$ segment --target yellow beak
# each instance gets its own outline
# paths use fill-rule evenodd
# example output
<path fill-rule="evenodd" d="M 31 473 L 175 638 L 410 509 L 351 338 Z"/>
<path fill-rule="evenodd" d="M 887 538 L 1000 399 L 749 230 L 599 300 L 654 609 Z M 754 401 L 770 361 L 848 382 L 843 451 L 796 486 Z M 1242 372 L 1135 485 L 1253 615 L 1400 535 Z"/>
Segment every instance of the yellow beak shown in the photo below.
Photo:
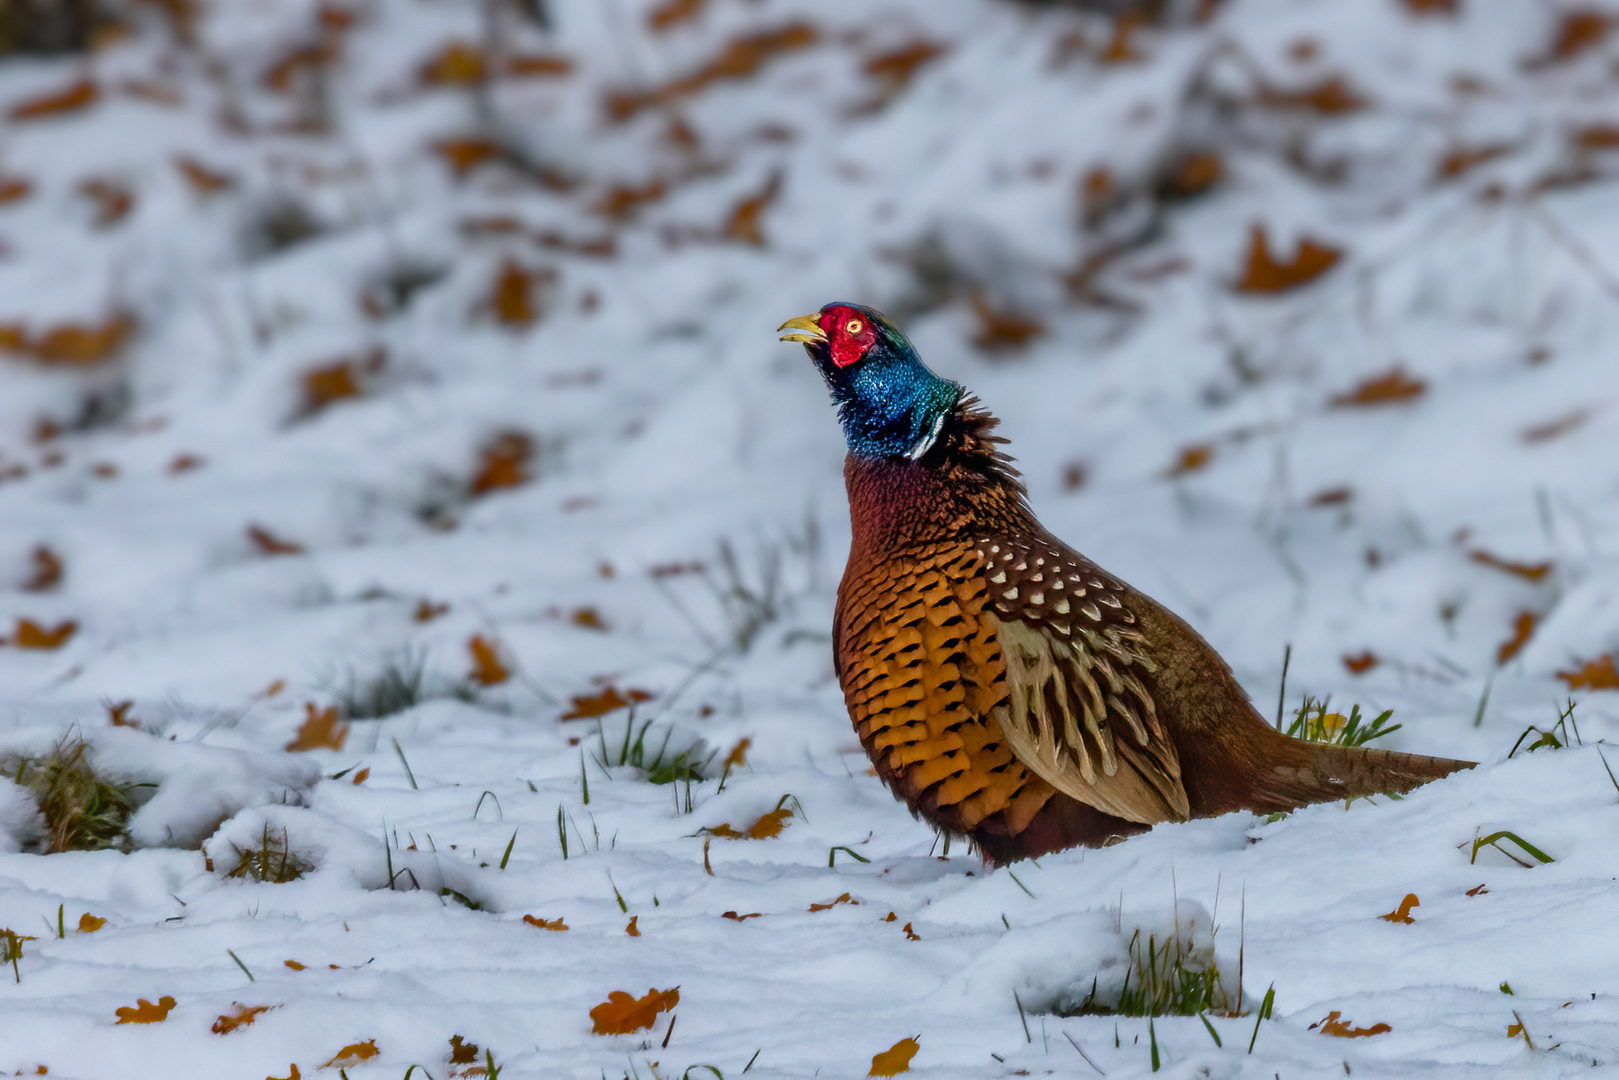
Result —
<path fill-rule="evenodd" d="M 777 331 L 793 331 L 782 335 L 779 340 L 788 342 L 815 343 L 824 343 L 827 339 L 824 331 L 820 328 L 817 315 L 806 315 L 786 320 Z"/>

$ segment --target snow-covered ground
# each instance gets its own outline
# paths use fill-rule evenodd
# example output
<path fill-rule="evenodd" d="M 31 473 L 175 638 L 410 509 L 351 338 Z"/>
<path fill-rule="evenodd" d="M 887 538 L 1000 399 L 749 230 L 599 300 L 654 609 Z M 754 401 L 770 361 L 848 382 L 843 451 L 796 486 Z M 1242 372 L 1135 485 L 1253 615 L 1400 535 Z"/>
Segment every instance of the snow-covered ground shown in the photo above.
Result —
<path fill-rule="evenodd" d="M 1619 10 L 1497 2 L 1229 0 L 1128 30 L 1070 7 L 995 0 L 551 0 L 214 0 L 178 24 L 144 3 L 88 57 L 0 60 L 0 635 L 0 756 L 36 755 L 77 734 L 104 771 L 144 783 L 128 850 L 36 854 L 38 823 L 22 790 L 0 779 L 0 927 L 31 938 L 0 978 L 0 1072 L 83 1078 L 456 1074 L 494 1063 L 504 1078 L 865 1076 L 874 1055 L 913 1037 L 917 1077 L 1147 1075 L 1190 1077 L 1593 1075 L 1619 1067 L 1619 792 L 1595 744 L 1619 734 L 1619 694 L 1573 678 L 1619 646 Z M 1308 693 L 1404 724 L 1381 745 L 1483 762 L 1406 798 L 1311 807 L 1274 822 L 1237 814 L 991 872 L 958 846 L 947 856 L 868 771 L 831 674 L 828 626 L 846 539 L 841 439 L 815 370 L 773 327 L 835 298 L 874 304 L 900 319 L 929 363 L 999 413 L 1043 521 L 1077 548 L 1186 616 L 1225 656 L 1269 716 L 1289 645 L 1288 710 Z M 1244 1017 L 1143 1020 L 1051 1012 L 1122 979 L 1131 933 L 1171 935 L 1178 913 L 1235 988 L 1240 955 Z M 425 701 L 294 752 L 359 685 L 419 672 Z M 649 746 L 714 753 L 705 782 L 657 786 L 621 759 L 627 725 Z M 678 988 L 678 1004 L 634 1035 L 595 1035 L 591 1011 L 615 993 Z M 289 884 L 226 877 L 268 834 L 314 866 Z M 1530 724 L 1550 730 L 1573 699 L 1558 747 L 1507 755 Z M 779 808 L 775 838 L 728 838 Z M 1414 892 L 1408 923 L 1379 920 Z"/>

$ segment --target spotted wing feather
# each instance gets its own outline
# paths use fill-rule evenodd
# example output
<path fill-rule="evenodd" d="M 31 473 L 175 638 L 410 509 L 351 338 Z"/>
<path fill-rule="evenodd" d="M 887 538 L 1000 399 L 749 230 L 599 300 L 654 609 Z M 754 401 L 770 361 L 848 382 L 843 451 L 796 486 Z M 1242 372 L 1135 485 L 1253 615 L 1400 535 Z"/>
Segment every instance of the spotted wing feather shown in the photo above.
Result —
<path fill-rule="evenodd" d="M 1116 817 L 1145 824 L 1191 817 L 1177 749 L 1160 719 L 1149 685 L 1158 667 L 1146 650 L 1146 636 L 1123 598 L 1127 589 L 1052 537 L 988 538 L 975 544 L 1006 672 L 1007 699 L 991 713 L 1020 762 L 1062 793 Z"/>

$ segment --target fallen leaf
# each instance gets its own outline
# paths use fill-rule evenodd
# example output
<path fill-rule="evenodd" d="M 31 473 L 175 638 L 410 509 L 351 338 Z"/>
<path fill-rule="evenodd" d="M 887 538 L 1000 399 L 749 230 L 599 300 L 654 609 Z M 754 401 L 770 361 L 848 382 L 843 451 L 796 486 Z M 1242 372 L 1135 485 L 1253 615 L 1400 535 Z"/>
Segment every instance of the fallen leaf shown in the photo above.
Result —
<path fill-rule="evenodd" d="M 550 78 L 567 76 L 573 72 L 574 62 L 569 58 L 564 56 L 537 54 L 512 56 L 508 58 L 506 69 L 508 75 L 521 78 L 528 77 Z"/>
<path fill-rule="evenodd" d="M 992 309 L 980 294 L 974 293 L 971 302 L 979 325 L 972 342 L 978 348 L 991 353 L 1014 351 L 1024 348 L 1033 340 L 1045 334 L 1046 328 L 1037 321 L 1012 311 Z"/>
<path fill-rule="evenodd" d="M 897 1042 L 887 1050 L 875 1055 L 872 1059 L 868 1076 L 879 1077 L 890 1077 L 909 1071 L 910 1062 L 919 1050 L 919 1041 L 915 1038 L 906 1038 Z"/>
<path fill-rule="evenodd" d="M 1475 896 L 1487 894 L 1489 891 L 1484 883 L 1465 891 L 1465 895 L 1472 897 Z"/>
<path fill-rule="evenodd" d="M 1619 690 L 1619 671 L 1615 665 L 1614 654 L 1607 654 L 1586 662 L 1576 670 L 1556 672 L 1557 677 L 1565 681 L 1570 690 L 1597 690 L 1612 689 Z"/>
<path fill-rule="evenodd" d="M 576 695 L 572 697 L 572 707 L 559 718 L 563 721 L 592 718 L 651 699 L 652 695 L 646 691 L 632 688 L 623 693 L 610 684 L 600 693 L 593 695 Z"/>
<path fill-rule="evenodd" d="M 452 1035 L 449 1040 L 451 1048 L 449 1060 L 451 1064 L 465 1064 L 477 1062 L 480 1047 L 476 1044 L 468 1042 L 460 1035 Z"/>
<path fill-rule="evenodd" d="M 573 625 L 599 631 L 608 631 L 608 626 L 594 607 L 587 606 L 574 609 L 569 618 L 569 622 Z"/>
<path fill-rule="evenodd" d="M 162 996 L 156 1004 L 144 998 L 138 999 L 136 1007 L 120 1007 L 116 1009 L 117 1024 L 132 1023 L 153 1023 L 165 1021 L 170 1011 L 176 1006 L 176 1000 L 171 996 Z"/>
<path fill-rule="evenodd" d="M 1114 200 L 1116 192 L 1116 186 L 1111 173 L 1105 168 L 1098 166 L 1088 171 L 1080 185 L 1080 201 L 1082 215 L 1088 225 L 1095 224 Z"/>
<path fill-rule="evenodd" d="M 180 453 L 169 464 L 166 471 L 171 475 L 176 475 L 199 468 L 204 464 L 204 459 L 196 455 L 188 453 Z"/>
<path fill-rule="evenodd" d="M 722 52 L 690 75 L 651 91 L 617 91 L 609 94 L 606 101 L 609 117 L 617 122 L 627 120 L 646 108 L 666 105 L 678 98 L 698 93 L 715 82 L 752 78 L 768 62 L 782 55 L 812 46 L 820 40 L 820 34 L 812 24 L 799 21 L 778 28 L 745 35 L 728 42 Z"/>
<path fill-rule="evenodd" d="M 419 71 L 419 80 L 426 86 L 471 86 L 483 81 L 486 76 L 487 66 L 484 53 L 478 48 L 463 42 L 452 42 L 422 65 Z"/>
<path fill-rule="evenodd" d="M 1359 675 L 1369 670 L 1378 664 L 1379 660 L 1369 649 L 1358 654 L 1352 655 L 1345 655 L 1342 659 L 1343 664 L 1352 674 Z"/>
<path fill-rule="evenodd" d="M 761 228 L 760 217 L 764 210 L 776 199 L 781 187 L 782 173 L 778 170 L 773 172 L 760 191 L 741 200 L 733 209 L 723 229 L 723 234 L 727 239 L 760 247 L 765 246 L 765 238 Z"/>
<path fill-rule="evenodd" d="M 290 1065 L 289 1076 L 284 1078 L 276 1078 L 267 1076 L 265 1080 L 301 1080 L 301 1074 L 296 1063 Z"/>
<path fill-rule="evenodd" d="M 252 1025 L 259 1014 L 269 1011 L 272 1006 L 259 1006 L 249 1007 L 234 1002 L 236 1010 L 235 1014 L 220 1015 L 211 1027 L 211 1031 L 216 1034 L 227 1034 L 240 1027 Z"/>
<path fill-rule="evenodd" d="M 1607 124 L 1596 124 L 1578 130 L 1574 135 L 1574 142 L 1577 149 L 1583 152 L 1603 151 L 1615 149 L 1619 149 L 1619 127 Z"/>
<path fill-rule="evenodd" d="M 902 930 L 905 935 L 907 940 L 914 941 L 921 940 L 919 935 L 915 933 L 910 922 L 903 924 Z"/>
<path fill-rule="evenodd" d="M 722 768 L 726 769 L 743 767 L 746 763 L 746 754 L 751 745 L 751 737 L 742 737 L 729 751 L 722 764 Z"/>
<path fill-rule="evenodd" d="M 130 212 L 134 204 L 134 195 L 128 187 L 115 181 L 106 179 L 91 179 L 80 184 L 79 192 L 97 204 L 93 224 L 95 228 L 104 229 L 120 221 Z"/>
<path fill-rule="evenodd" d="M 337 705 L 319 711 L 314 703 L 305 703 L 306 719 L 299 728 L 296 738 L 284 747 L 287 752 L 297 752 L 319 749 L 341 750 L 344 746 L 350 725 L 341 721 Z"/>
<path fill-rule="evenodd" d="M 1340 115 L 1366 108 L 1366 101 L 1352 89 L 1342 76 L 1335 75 L 1326 78 L 1316 84 L 1295 90 L 1281 90 L 1270 87 L 1262 88 L 1259 97 L 1262 104 L 1274 107 L 1308 109 L 1324 115 Z"/>
<path fill-rule="evenodd" d="M 506 151 L 500 144 L 485 138 L 449 138 L 434 143 L 432 149 L 448 164 L 458 177 L 465 175 L 484 162 L 503 157 Z"/>
<path fill-rule="evenodd" d="M 1458 0 L 1403 0 L 1406 7 L 1415 14 L 1420 15 L 1443 13 L 1454 13 L 1457 9 Z"/>
<path fill-rule="evenodd" d="M 218 193 L 234 186 L 235 178 L 229 174 L 210 169 L 195 159 L 185 155 L 175 155 L 174 165 L 196 194 L 209 195 Z"/>
<path fill-rule="evenodd" d="M 1553 420 L 1524 429 L 1521 434 L 1522 442 L 1533 444 L 1551 440 L 1567 433 L 1583 425 L 1589 418 L 1589 413 L 1583 409 L 1577 409 Z"/>
<path fill-rule="evenodd" d="M 99 99 L 100 89 L 94 81 L 86 79 L 57 92 L 19 103 L 10 110 L 10 117 L 14 120 L 27 120 L 73 112 L 89 107 Z"/>
<path fill-rule="evenodd" d="M 706 5 L 707 0 L 665 0 L 647 13 L 647 25 L 656 32 L 664 32 L 679 24 L 696 18 Z"/>
<path fill-rule="evenodd" d="M 430 622 L 448 612 L 450 608 L 449 603 L 436 603 L 424 598 L 418 602 L 412 616 L 413 621 L 420 623 Z"/>
<path fill-rule="evenodd" d="M 1532 563 L 1514 562 L 1500 558 L 1487 551 L 1480 549 L 1469 552 L 1469 557 L 1472 561 L 1499 569 L 1532 582 L 1539 582 L 1550 572 L 1554 564 L 1550 562 Z"/>
<path fill-rule="evenodd" d="M 735 921 L 742 922 L 748 919 L 760 917 L 762 913 L 756 912 L 744 914 L 740 914 L 732 909 L 722 913 L 721 917 Z"/>
<path fill-rule="evenodd" d="M 264 690 L 255 696 L 262 698 L 268 698 L 273 697 L 280 693 L 286 686 L 286 681 L 283 679 L 276 679 Z"/>
<path fill-rule="evenodd" d="M 48 365 L 91 366 L 110 359 L 135 329 L 135 321 L 131 316 L 119 314 L 98 326 L 69 323 L 53 326 L 37 337 L 30 334 L 19 324 L 0 324 L 0 348 L 27 356 Z"/>
<path fill-rule="evenodd" d="M 21 649 L 52 650 L 62 647 L 77 631 L 77 623 L 70 620 L 48 630 L 32 620 L 19 617 L 16 623 L 16 629 L 12 644 Z"/>
<path fill-rule="evenodd" d="M 1410 377 L 1397 367 L 1384 374 L 1368 379 L 1349 392 L 1333 397 L 1330 401 L 1331 407 L 1363 407 L 1408 402 L 1426 393 L 1427 385 L 1424 381 Z"/>
<path fill-rule="evenodd" d="M 305 549 L 301 544 L 280 539 L 260 525 L 250 525 L 246 530 L 249 537 L 262 554 L 273 555 L 287 555 L 304 553 Z"/>
<path fill-rule="evenodd" d="M 286 960 L 283 965 L 294 971 L 301 971 L 306 969 L 307 965 L 295 960 Z"/>
<path fill-rule="evenodd" d="M 762 815 L 748 827 L 746 834 L 749 839 L 775 838 L 782 832 L 792 815 L 792 810 L 788 808 L 781 808 Z"/>
<path fill-rule="evenodd" d="M 650 989 L 644 997 L 637 999 L 625 991 L 611 991 L 608 1000 L 590 1010 L 594 1033 L 601 1035 L 628 1034 L 654 1026 L 659 1013 L 673 1009 L 679 1000 L 678 986 L 667 990 Z"/>
<path fill-rule="evenodd" d="M 1480 146 L 1453 149 L 1442 158 L 1436 171 L 1436 179 L 1445 180 L 1456 178 L 1480 165 L 1496 159 L 1510 152 L 1513 148 L 1512 144 L 1500 143 L 1493 143 Z"/>
<path fill-rule="evenodd" d="M 1174 464 L 1167 470 L 1165 475 L 1172 478 L 1182 476 L 1199 470 L 1207 466 L 1214 456 L 1216 445 L 1212 443 L 1203 443 L 1185 447 L 1180 450 Z"/>
<path fill-rule="evenodd" d="M 336 59 L 339 51 L 335 44 L 327 42 L 298 46 L 286 53 L 267 70 L 263 78 L 264 85 L 271 91 L 282 94 L 291 93 L 307 74 L 316 74 L 331 61 Z"/>
<path fill-rule="evenodd" d="M 864 73 L 882 84 L 881 98 L 886 101 L 904 90 L 921 68 L 945 55 L 949 48 L 942 44 L 924 40 L 917 41 L 870 57 L 862 65 Z"/>
<path fill-rule="evenodd" d="M 95 933 L 105 926 L 108 919 L 94 916 L 86 912 L 81 915 L 77 927 L 81 933 Z"/>
<path fill-rule="evenodd" d="M 376 1056 L 379 1052 L 374 1038 L 361 1043 L 347 1045 L 337 1052 L 323 1067 L 343 1066 L 357 1063 Z"/>
<path fill-rule="evenodd" d="M 1353 497 L 1353 489 L 1346 486 L 1341 486 L 1322 490 L 1311 497 L 1308 501 L 1307 506 L 1318 508 L 1326 506 L 1347 504 Z"/>
<path fill-rule="evenodd" d="M 858 905 L 860 901 L 852 900 L 850 892 L 844 892 L 831 901 L 823 903 L 812 903 L 807 910 L 812 913 L 831 909 L 840 904 Z"/>
<path fill-rule="evenodd" d="M 1572 9 L 1564 12 L 1557 26 L 1555 35 L 1545 56 L 1530 62 L 1529 67 L 1543 66 L 1551 63 L 1568 61 L 1603 42 L 1612 28 L 1613 20 L 1606 12 L 1589 9 Z"/>
<path fill-rule="evenodd" d="M 386 362 L 385 350 L 376 349 L 362 356 L 343 357 L 306 370 L 301 379 L 303 394 L 301 414 L 307 417 L 318 413 L 335 402 L 362 395 L 365 376 L 379 372 Z"/>
<path fill-rule="evenodd" d="M 1393 923 L 1413 924 L 1415 920 L 1409 913 L 1415 907 L 1419 906 L 1420 902 L 1416 894 L 1408 893 L 1401 901 L 1395 910 L 1378 916 L 1379 919 Z"/>
<path fill-rule="evenodd" d="M 1536 626 L 1537 618 L 1534 613 L 1526 610 L 1519 613 L 1514 620 L 1514 635 L 1498 648 L 1497 665 L 1505 664 L 1518 654 L 1531 637 Z"/>
<path fill-rule="evenodd" d="M 1351 1022 L 1340 1019 L 1341 1013 L 1337 1010 L 1333 1010 L 1322 1020 L 1309 1026 L 1309 1029 L 1320 1028 L 1323 1034 L 1341 1037 L 1364 1037 L 1388 1032 L 1393 1029 L 1386 1023 L 1377 1023 L 1369 1027 L 1357 1028 L 1351 1026 Z"/>
<path fill-rule="evenodd" d="M 1340 261 L 1343 252 L 1304 237 L 1299 240 L 1292 258 L 1284 262 L 1277 259 L 1270 249 L 1266 231 L 1263 226 L 1253 225 L 1250 232 L 1250 244 L 1244 271 L 1236 286 L 1238 292 L 1266 294 L 1285 291 L 1305 285 L 1324 274 Z"/>
<path fill-rule="evenodd" d="M 24 591 L 41 592 L 55 588 L 62 580 L 64 568 L 61 558 L 49 546 L 37 545 L 32 552 L 33 574 L 22 587 Z"/>
<path fill-rule="evenodd" d="M 638 928 L 638 916 L 632 916 L 625 929 L 627 935 L 633 937 L 640 937 L 641 933 Z"/>
<path fill-rule="evenodd" d="M 642 205 L 662 199 L 667 193 L 667 186 L 663 180 L 655 179 L 639 186 L 625 185 L 616 185 L 608 189 L 607 193 L 595 205 L 596 212 L 616 221 L 627 221 Z"/>
<path fill-rule="evenodd" d="M 554 271 L 528 271 L 509 257 L 503 262 L 492 289 L 489 305 L 499 323 L 513 327 L 527 327 L 534 323 L 541 313 L 535 295 L 535 285 L 554 278 Z"/>
<path fill-rule="evenodd" d="M 20 177 L 0 175 L 0 205 L 20 200 L 27 197 L 33 190 L 33 182 Z"/>
<path fill-rule="evenodd" d="M 511 672 L 500 659 L 498 648 L 495 644 L 481 635 L 474 635 L 469 642 L 469 647 L 473 660 L 473 669 L 469 676 L 472 681 L 484 686 L 492 686 L 506 682 L 511 676 Z"/>

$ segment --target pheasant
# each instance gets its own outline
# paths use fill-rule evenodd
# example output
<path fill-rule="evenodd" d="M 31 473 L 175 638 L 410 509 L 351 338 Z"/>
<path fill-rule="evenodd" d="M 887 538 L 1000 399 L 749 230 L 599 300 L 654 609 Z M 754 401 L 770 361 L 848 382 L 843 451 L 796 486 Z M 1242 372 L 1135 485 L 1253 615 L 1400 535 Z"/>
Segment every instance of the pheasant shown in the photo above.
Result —
<path fill-rule="evenodd" d="M 851 303 L 834 303 L 781 325 L 781 340 L 803 343 L 830 389 L 848 445 L 845 473 L 852 523 L 852 547 L 838 593 L 833 632 L 834 664 L 851 719 L 878 775 L 912 811 L 948 835 L 964 836 L 994 866 L 1079 845 L 1097 846 L 1171 822 L 1241 810 L 1272 813 L 1319 801 L 1410 789 L 1475 763 L 1372 749 L 1325 745 L 1288 737 L 1263 721 L 1221 657 L 1185 621 L 1064 544 L 1038 523 L 991 415 L 964 388 L 929 371 L 905 336 L 879 311 Z"/>

